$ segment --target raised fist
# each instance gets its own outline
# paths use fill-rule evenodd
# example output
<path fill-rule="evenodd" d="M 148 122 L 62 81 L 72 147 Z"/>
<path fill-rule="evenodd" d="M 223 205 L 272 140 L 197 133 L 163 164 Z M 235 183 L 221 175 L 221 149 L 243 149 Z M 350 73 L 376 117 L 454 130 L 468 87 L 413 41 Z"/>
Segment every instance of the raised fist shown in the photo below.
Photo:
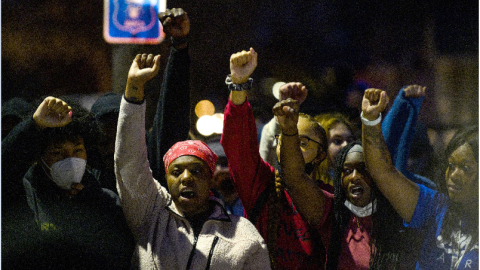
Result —
<path fill-rule="evenodd" d="M 132 83 L 143 86 L 146 82 L 154 77 L 158 74 L 160 66 L 160 55 L 147 54 L 137 54 L 130 68 L 128 75 L 128 80 Z"/>
<path fill-rule="evenodd" d="M 127 83 L 124 97 L 129 101 L 137 102 L 141 102 L 144 98 L 144 86 L 146 82 L 154 77 L 158 74 L 160 67 L 160 55 L 146 54 L 137 54 L 131 65 L 128 75 L 127 79 Z"/>
<path fill-rule="evenodd" d="M 72 121 L 72 109 L 67 103 L 60 99 L 50 96 L 43 100 L 33 115 L 33 119 L 36 125 L 41 129 L 55 127 L 62 127 L 66 125 Z"/>
<path fill-rule="evenodd" d="M 280 101 L 290 98 L 294 100 L 297 100 L 298 104 L 299 105 L 300 105 L 305 101 L 308 92 L 306 88 L 302 83 L 298 82 L 291 82 L 281 86 L 279 90 Z"/>
<path fill-rule="evenodd" d="M 171 9 L 167 9 L 163 12 L 159 12 L 158 15 L 159 20 L 162 24 L 164 33 L 168 36 L 170 36 L 176 39 L 180 39 L 185 37 L 189 34 L 190 28 L 190 22 L 186 12 L 181 8 L 175 8 Z"/>
<path fill-rule="evenodd" d="M 289 98 L 286 100 L 280 101 L 275 104 L 272 110 L 273 113 L 282 130 L 282 133 L 293 134 L 297 132 L 297 126 L 299 115 L 299 106 L 298 101 Z"/>
<path fill-rule="evenodd" d="M 362 107 L 363 117 L 371 121 L 372 121 L 378 118 L 381 112 L 385 110 L 385 109 L 388 104 L 389 100 L 386 92 L 379 89 L 370 88 L 365 91 L 364 96 L 362 102 Z"/>
<path fill-rule="evenodd" d="M 230 62 L 231 79 L 233 84 L 241 84 L 246 82 L 255 69 L 257 65 L 257 53 L 251 47 L 249 51 L 242 51 L 231 55 Z"/>
<path fill-rule="evenodd" d="M 409 85 L 405 87 L 404 88 L 405 97 L 412 98 L 417 98 L 425 96 L 425 93 L 426 87 L 418 85 Z"/>

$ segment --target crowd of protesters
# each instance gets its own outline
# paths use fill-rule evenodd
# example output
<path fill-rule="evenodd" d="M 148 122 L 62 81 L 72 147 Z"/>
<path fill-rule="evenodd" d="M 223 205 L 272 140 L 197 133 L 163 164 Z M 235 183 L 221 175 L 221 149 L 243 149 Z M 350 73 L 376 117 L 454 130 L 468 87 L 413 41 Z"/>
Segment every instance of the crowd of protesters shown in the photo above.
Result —
<path fill-rule="evenodd" d="M 67 97 L 45 97 L 32 104 L 16 98 L 2 104 L 2 268 L 7 269 L 430 269 L 478 269 L 478 125 L 460 127 L 446 147 L 444 167 L 430 165 L 433 159 L 415 159 L 418 149 L 432 149 L 418 118 L 423 99 L 428 95 L 424 85 L 408 85 L 402 88 L 387 111 L 390 100 L 385 91 L 374 88 L 362 90 L 364 100 L 352 107 L 362 109 L 354 118 L 339 110 L 311 116 L 301 112 L 301 105 L 308 97 L 308 88 L 300 82 L 289 82 L 280 87 L 278 102 L 271 108 L 274 116 L 258 135 L 254 113 L 248 99 L 249 93 L 255 90 L 254 71 L 262 62 L 253 48 L 232 53 L 229 62 L 230 71 L 225 81 L 229 96 L 224 112 L 224 126 L 220 141 L 210 142 L 192 138 L 190 131 L 190 71 L 189 45 L 190 19 L 182 8 L 173 8 L 159 13 L 158 17 L 171 44 L 169 57 L 140 53 L 132 59 L 124 94 L 108 93 L 101 96 L 88 111 Z M 153 126 L 145 128 L 146 100 L 145 85 L 159 73 L 161 61 L 167 61 L 161 86 Z M 413 170 L 415 166 L 442 168 L 445 179 L 430 179 L 433 174 L 426 170 Z"/>

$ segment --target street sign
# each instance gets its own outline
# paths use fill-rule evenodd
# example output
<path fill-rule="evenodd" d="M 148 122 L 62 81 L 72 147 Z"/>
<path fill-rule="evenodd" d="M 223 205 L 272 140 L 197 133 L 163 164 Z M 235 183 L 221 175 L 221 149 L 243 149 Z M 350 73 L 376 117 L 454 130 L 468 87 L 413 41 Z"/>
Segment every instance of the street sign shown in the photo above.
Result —
<path fill-rule="evenodd" d="M 166 0 L 104 0 L 104 30 L 103 32 L 104 38 L 108 43 L 121 44 L 157 44 L 161 42 L 165 36 L 158 18 L 158 12 L 166 10 Z"/>

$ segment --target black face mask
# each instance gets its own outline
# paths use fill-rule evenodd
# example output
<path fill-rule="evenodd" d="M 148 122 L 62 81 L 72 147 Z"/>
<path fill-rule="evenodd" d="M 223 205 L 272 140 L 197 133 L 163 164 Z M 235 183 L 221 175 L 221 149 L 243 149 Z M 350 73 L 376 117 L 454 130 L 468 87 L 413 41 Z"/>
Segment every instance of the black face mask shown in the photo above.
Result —
<path fill-rule="evenodd" d="M 312 160 L 311 162 L 305 164 L 305 172 L 308 176 L 309 175 L 314 171 L 315 167 L 314 160 L 316 159 Z"/>

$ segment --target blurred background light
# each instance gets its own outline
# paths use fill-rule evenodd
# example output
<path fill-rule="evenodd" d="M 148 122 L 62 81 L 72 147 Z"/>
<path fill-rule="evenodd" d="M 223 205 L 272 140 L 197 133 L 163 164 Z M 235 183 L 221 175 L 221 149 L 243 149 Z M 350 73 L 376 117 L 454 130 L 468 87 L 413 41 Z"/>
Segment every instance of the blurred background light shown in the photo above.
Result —
<path fill-rule="evenodd" d="M 222 134 L 223 130 L 223 126 L 224 114 L 222 113 L 215 113 L 211 118 L 211 119 L 213 123 L 213 127 L 214 133 L 221 134 Z"/>
<path fill-rule="evenodd" d="M 205 115 L 209 115 L 210 116 L 214 114 L 215 112 L 215 108 L 212 102 L 208 100 L 202 100 L 198 102 L 195 107 L 195 112 L 196 116 L 200 118 L 201 117 Z"/>
<path fill-rule="evenodd" d="M 211 135 L 215 133 L 218 134 L 222 134 L 223 130 L 223 120 L 224 114 L 222 113 L 217 113 L 210 116 L 211 115 L 204 115 L 200 117 L 197 121 L 196 126 L 198 132 L 202 135 L 206 137 Z"/>
<path fill-rule="evenodd" d="M 209 136 L 213 134 L 214 132 L 214 124 L 213 117 L 209 115 L 202 115 L 197 121 L 196 126 L 197 130 L 201 135 L 205 136 Z"/>
<path fill-rule="evenodd" d="M 272 90 L 272 92 L 274 96 L 278 101 L 279 99 L 279 91 L 280 87 L 284 85 L 285 84 L 287 83 L 284 82 L 277 82 L 273 85 Z"/>

